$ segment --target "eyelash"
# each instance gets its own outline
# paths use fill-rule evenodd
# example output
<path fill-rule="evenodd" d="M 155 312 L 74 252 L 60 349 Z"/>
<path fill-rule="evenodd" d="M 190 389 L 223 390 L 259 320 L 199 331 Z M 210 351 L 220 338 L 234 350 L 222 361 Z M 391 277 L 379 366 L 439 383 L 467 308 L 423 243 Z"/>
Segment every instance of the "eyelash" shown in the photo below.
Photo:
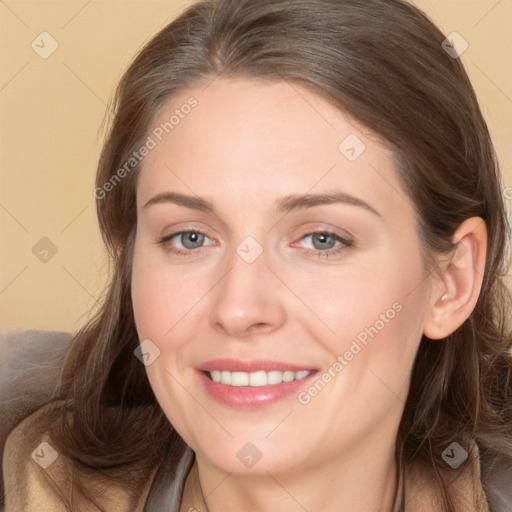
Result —
<path fill-rule="evenodd" d="M 342 252 L 353 247 L 354 243 L 353 241 L 346 239 L 335 233 L 324 230 L 317 231 L 309 232 L 301 236 L 301 240 L 309 236 L 317 234 L 326 235 L 333 238 L 341 243 L 338 247 L 323 251 L 316 249 L 304 249 L 305 253 L 321 258 L 326 258 L 338 255 Z M 174 232 L 159 239 L 156 243 L 164 247 L 167 252 L 171 252 L 181 256 L 189 257 L 206 252 L 201 248 L 185 250 L 173 248 L 167 245 L 167 243 L 176 236 L 188 233 L 195 233 L 203 235 L 207 237 L 206 233 L 199 230 L 184 230 L 182 231 Z"/>

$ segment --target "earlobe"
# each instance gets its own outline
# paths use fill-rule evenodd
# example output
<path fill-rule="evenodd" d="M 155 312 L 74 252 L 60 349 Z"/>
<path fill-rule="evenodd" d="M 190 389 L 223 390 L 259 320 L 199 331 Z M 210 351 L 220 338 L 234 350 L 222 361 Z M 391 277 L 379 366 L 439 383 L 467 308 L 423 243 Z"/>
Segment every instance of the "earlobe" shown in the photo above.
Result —
<path fill-rule="evenodd" d="M 487 230 L 484 220 L 479 217 L 473 217 L 464 221 L 454 234 L 452 241 L 458 245 L 447 260 L 445 256 L 439 259 L 439 274 L 434 277 L 435 285 L 431 287 L 430 299 L 424 322 L 423 333 L 428 339 L 443 339 L 452 333 L 469 318 L 477 302 L 481 289 L 485 267 L 487 248 Z"/>

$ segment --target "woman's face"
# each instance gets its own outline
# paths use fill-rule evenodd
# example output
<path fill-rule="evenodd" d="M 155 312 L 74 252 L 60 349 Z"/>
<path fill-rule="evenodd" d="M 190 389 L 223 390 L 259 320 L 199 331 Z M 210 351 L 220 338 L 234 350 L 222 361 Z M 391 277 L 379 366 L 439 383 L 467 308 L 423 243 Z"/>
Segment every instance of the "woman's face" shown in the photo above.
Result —
<path fill-rule="evenodd" d="M 340 111 L 298 85 L 218 78 L 205 88 L 189 88 L 171 99 L 151 132 L 137 187 L 138 216 L 132 282 L 134 315 L 150 382 L 164 413 L 201 460 L 225 471 L 237 473 L 289 472 L 317 468 L 365 450 L 376 457 L 391 453 L 409 386 L 409 376 L 422 333 L 430 289 L 423 269 L 412 204 L 398 182 L 390 152 L 367 131 L 357 127 Z"/>

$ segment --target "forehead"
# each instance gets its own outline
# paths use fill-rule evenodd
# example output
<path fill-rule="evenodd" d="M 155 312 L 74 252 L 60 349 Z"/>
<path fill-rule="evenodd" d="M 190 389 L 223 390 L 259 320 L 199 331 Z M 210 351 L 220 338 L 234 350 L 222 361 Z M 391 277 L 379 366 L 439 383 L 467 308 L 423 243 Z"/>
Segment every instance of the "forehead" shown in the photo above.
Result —
<path fill-rule="evenodd" d="M 143 161 L 138 182 L 137 198 L 138 208 L 155 194 L 173 190 L 209 198 L 216 203 L 215 197 L 242 208 L 252 202 L 261 207 L 273 203 L 275 198 L 293 194 L 318 193 L 336 189 L 361 197 L 384 215 L 410 208 L 398 183 L 390 150 L 369 130 L 357 124 L 343 112 L 303 87 L 286 82 L 265 82 L 253 80 L 216 78 L 208 87 L 188 87 L 169 100 L 148 132 L 156 144 Z M 183 107 L 195 103 L 193 108 Z"/>

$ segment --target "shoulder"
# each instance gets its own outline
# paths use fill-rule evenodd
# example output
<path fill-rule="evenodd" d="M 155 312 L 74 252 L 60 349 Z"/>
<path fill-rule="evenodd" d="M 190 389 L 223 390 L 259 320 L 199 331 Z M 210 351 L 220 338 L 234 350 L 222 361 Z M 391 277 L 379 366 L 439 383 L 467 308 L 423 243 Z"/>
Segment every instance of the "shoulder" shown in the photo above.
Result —
<path fill-rule="evenodd" d="M 508 512 L 512 510 L 512 457 L 497 456 L 485 457 L 483 456 L 481 461 L 482 483 L 484 488 L 493 512 Z"/>
<path fill-rule="evenodd" d="M 81 470 L 71 458 L 60 452 L 50 436 L 47 427 L 49 415 L 57 411 L 64 401 L 50 403 L 42 407 L 19 423 L 8 435 L 4 449 L 2 465 L 5 490 L 5 512 L 17 512 L 23 510 L 37 510 L 41 512 L 64 512 L 69 510 L 86 511 L 97 511 L 99 505 L 109 512 L 137 512 L 143 510 L 145 500 L 152 478 L 148 481 L 146 490 L 134 501 L 115 480 L 98 471 L 96 475 L 88 471 L 86 479 L 80 477 L 80 486 L 74 486 Z M 85 493 L 76 491 L 78 487 L 82 490 L 85 483 Z"/>
<path fill-rule="evenodd" d="M 49 407 L 45 405 L 19 423 L 8 435 L 3 452 L 2 468 L 5 491 L 6 512 L 31 509 L 60 511 L 65 509 L 58 506 L 57 502 L 51 499 L 51 494 L 45 479 L 44 471 L 48 470 L 58 457 L 58 453 L 51 446 L 49 437 L 45 433 L 43 418 Z"/>
<path fill-rule="evenodd" d="M 434 471 L 432 466 L 425 461 L 417 458 L 406 468 L 405 489 L 406 500 L 410 509 L 415 512 L 424 512 L 441 511 L 443 507 L 441 499 L 442 492 L 440 482 L 441 482 L 455 505 L 457 511 L 468 510 L 479 512 L 490 512 L 486 494 L 483 489 L 480 468 L 480 457 L 478 445 L 472 439 L 467 446 L 467 451 L 458 444 L 454 443 L 448 447 L 445 460 L 447 467 L 437 467 Z"/>

